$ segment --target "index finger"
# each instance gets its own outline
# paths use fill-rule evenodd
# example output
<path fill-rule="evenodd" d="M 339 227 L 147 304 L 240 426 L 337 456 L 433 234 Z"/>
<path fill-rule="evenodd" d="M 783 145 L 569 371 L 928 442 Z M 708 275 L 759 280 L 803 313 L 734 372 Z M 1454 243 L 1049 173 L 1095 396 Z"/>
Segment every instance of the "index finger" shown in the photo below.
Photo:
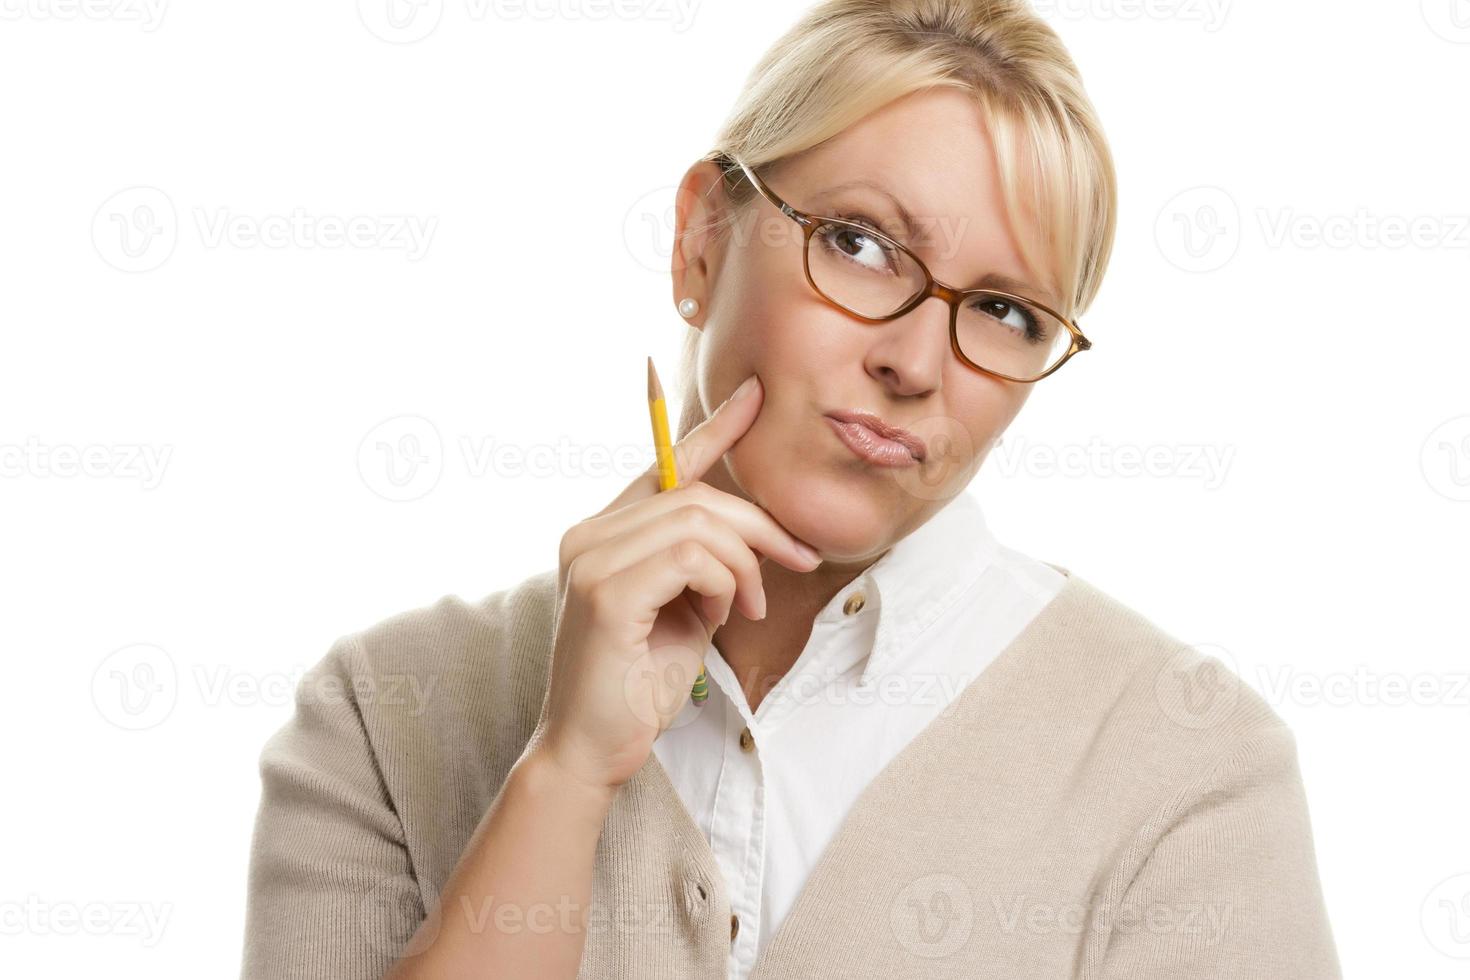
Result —
<path fill-rule="evenodd" d="M 679 488 L 699 481 L 704 475 L 748 430 L 758 415 L 763 399 L 763 387 L 758 376 L 753 373 L 703 421 L 673 445 Z M 659 492 L 658 467 L 656 462 L 610 503 L 598 516 Z"/>

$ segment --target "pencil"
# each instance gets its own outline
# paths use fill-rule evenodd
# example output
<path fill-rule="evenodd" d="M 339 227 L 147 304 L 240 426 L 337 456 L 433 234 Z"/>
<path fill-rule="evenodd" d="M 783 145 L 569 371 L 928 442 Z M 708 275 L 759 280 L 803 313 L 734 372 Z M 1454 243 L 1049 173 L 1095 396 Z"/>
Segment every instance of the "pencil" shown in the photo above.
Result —
<path fill-rule="evenodd" d="M 659 475 L 660 493 L 678 487 L 677 469 L 671 439 L 666 404 L 663 391 L 650 356 L 647 361 L 648 397 Z M 701 668 L 691 690 L 691 700 L 697 705 L 703 705 L 708 697 L 708 682 L 702 659 Z"/>

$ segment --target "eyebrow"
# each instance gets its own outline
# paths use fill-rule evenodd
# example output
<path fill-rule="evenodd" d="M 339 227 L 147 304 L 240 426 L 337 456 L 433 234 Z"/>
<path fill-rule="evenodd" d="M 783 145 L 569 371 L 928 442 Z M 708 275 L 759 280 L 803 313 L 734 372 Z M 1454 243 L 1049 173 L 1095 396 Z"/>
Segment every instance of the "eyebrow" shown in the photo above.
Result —
<path fill-rule="evenodd" d="M 869 189 L 883 196 L 896 210 L 906 238 L 912 238 L 918 224 L 914 217 L 899 198 L 878 182 L 869 179 L 859 178 L 826 188 L 817 195 L 819 199 L 847 190 L 857 188 Z M 975 284 L 966 289 L 981 289 L 988 288 L 1017 293 L 1027 297 L 1037 297 L 1055 306 L 1056 300 L 1047 292 L 1039 289 L 1033 285 L 1002 273 L 991 272 L 986 274 Z"/>

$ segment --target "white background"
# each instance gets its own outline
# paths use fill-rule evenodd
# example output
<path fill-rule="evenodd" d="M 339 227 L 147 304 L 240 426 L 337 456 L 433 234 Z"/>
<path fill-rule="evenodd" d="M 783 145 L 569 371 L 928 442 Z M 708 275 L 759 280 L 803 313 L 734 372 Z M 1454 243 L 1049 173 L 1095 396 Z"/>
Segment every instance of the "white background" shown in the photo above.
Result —
<path fill-rule="evenodd" d="M 802 9 L 792 2 L 527 0 L 524 6 L 432 0 L 396 29 L 381 3 L 0 0 L 0 277 L 0 535 L 6 797 L 0 816 L 0 972 L 12 977 L 205 977 L 237 973 L 260 747 L 290 715 L 292 686 L 338 636 L 451 593 L 475 599 L 553 565 L 561 531 L 601 507 L 651 459 L 642 363 L 651 353 L 672 387 L 681 331 L 668 280 L 672 188 L 712 137 L 752 65 Z M 1321 0 L 1057 0 L 1044 8 L 1076 56 L 1118 158 L 1121 212 L 1115 257 L 1097 304 L 1080 321 L 1097 346 L 1042 386 L 972 486 L 1002 542 L 1069 568 L 1183 639 L 1224 657 L 1289 721 L 1297 737 L 1330 916 L 1347 975 L 1459 978 L 1470 963 L 1470 742 L 1465 559 L 1470 552 L 1470 198 L 1467 189 L 1470 5 L 1463 0 L 1332 3 Z M 332 224 L 354 220 L 360 240 L 332 246 Z"/>

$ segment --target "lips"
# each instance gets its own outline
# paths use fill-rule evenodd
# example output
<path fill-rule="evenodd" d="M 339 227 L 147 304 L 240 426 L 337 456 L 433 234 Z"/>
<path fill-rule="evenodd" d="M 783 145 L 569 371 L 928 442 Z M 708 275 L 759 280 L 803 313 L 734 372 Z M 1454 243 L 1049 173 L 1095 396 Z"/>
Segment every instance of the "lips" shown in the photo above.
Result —
<path fill-rule="evenodd" d="M 863 427 L 877 439 L 899 444 L 908 450 L 914 460 L 923 461 L 927 454 L 926 445 L 920 437 L 898 426 L 890 424 L 880 417 L 862 410 L 841 410 L 827 413 L 827 417 L 841 423 L 853 424 Z"/>

